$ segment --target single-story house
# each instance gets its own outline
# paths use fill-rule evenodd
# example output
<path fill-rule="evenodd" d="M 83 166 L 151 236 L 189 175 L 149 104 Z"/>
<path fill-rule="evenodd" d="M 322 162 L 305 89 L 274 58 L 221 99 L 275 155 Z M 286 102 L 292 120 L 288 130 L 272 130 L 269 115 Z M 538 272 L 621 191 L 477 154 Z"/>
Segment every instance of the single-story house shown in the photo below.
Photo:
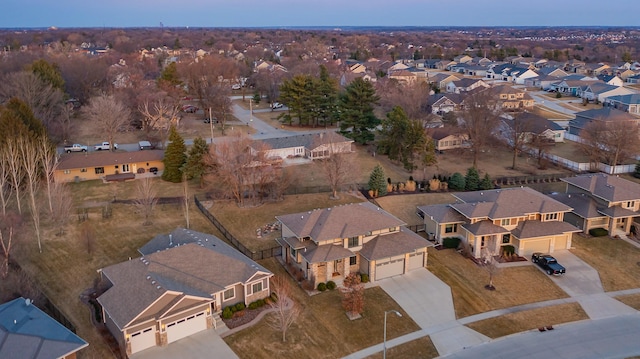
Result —
<path fill-rule="evenodd" d="M 593 121 L 606 121 L 627 122 L 635 123 L 640 125 L 640 119 L 626 112 L 621 111 L 612 107 L 602 107 L 604 108 L 594 109 L 578 112 L 574 115 L 577 116 L 569 122 L 569 133 L 575 135 L 579 136 L 582 129 L 588 124 Z"/>
<path fill-rule="evenodd" d="M 381 279 L 404 274 L 414 269 L 427 267 L 427 247 L 433 246 L 430 242 L 405 227 L 405 223 L 384 210 L 369 202 L 358 203 L 279 216 L 275 217 L 281 224 L 281 237 L 277 241 L 282 247 L 282 260 L 289 269 L 299 273 L 314 287 L 321 283 L 332 281 L 341 285 L 345 277 L 352 273 L 366 273 L 373 282 Z"/>
<path fill-rule="evenodd" d="M 594 82 L 579 90 L 578 89 L 577 96 L 587 100 L 592 101 L 604 102 L 606 98 L 611 96 L 633 94 L 637 92 L 627 88 L 618 86 L 610 85 L 606 84 L 602 82 Z"/>
<path fill-rule="evenodd" d="M 464 78 L 459 80 L 450 82 L 446 84 L 446 93 L 454 93 L 469 92 L 477 88 L 483 87 L 486 88 L 491 87 L 482 80 L 478 79 Z"/>
<path fill-rule="evenodd" d="M 271 159 L 279 158 L 284 159 L 296 157 L 302 157 L 310 159 L 320 159 L 327 158 L 336 153 L 352 153 L 352 145 L 354 141 L 332 131 L 324 132 L 272 138 L 257 140 L 255 141 L 265 145 L 267 149 L 265 157 Z"/>
<path fill-rule="evenodd" d="M 54 172 L 54 180 L 58 182 L 63 182 L 82 181 L 99 179 L 111 181 L 134 179 L 140 175 L 151 172 L 159 175 L 164 169 L 164 165 L 162 161 L 164 157 L 164 150 L 143 150 L 145 151 L 121 152 L 114 152 L 102 151 L 90 153 L 74 153 L 61 155 L 58 166 Z"/>
<path fill-rule="evenodd" d="M 419 206 L 416 213 L 424 220 L 425 230 L 433 236 L 437 242 L 442 243 L 445 237 L 456 237 L 469 246 L 470 251 L 475 258 L 481 258 L 487 255 L 497 255 L 501 253 L 504 246 L 512 246 L 520 256 L 528 256 L 535 252 L 550 253 L 558 249 L 567 249 L 571 247 L 572 234 L 581 230 L 563 221 L 564 215 L 572 210 L 572 208 L 552 198 L 527 187 L 491 190 L 454 193 L 458 203 Z"/>
<path fill-rule="evenodd" d="M 427 100 L 427 106 L 431 109 L 431 113 L 441 115 L 448 112 L 461 110 L 461 106 L 465 96 L 461 94 L 449 93 L 437 93 L 429 96 Z"/>
<path fill-rule="evenodd" d="M 225 307 L 239 303 L 249 304 L 270 295 L 269 280 L 273 274 L 215 236 L 180 228 L 167 235 L 159 235 L 140 249 L 141 257 L 103 268 L 99 270 L 102 281 L 109 288 L 96 299 L 102 307 L 104 322 L 121 347 L 130 355 L 155 346 L 163 346 L 202 331 L 224 325 L 220 319 L 220 314 Z"/>
<path fill-rule="evenodd" d="M 620 95 L 608 97 L 605 100 L 605 105 L 607 105 L 622 111 L 632 114 L 640 116 L 640 94 L 635 93 L 637 94 Z"/>
<path fill-rule="evenodd" d="M 0 358 L 32 359 L 49 358 L 75 359 L 77 352 L 88 346 L 87 342 L 68 329 L 35 306 L 31 300 L 20 297 L 0 305 Z"/>
<path fill-rule="evenodd" d="M 436 151 L 442 151 L 465 147 L 468 146 L 468 135 L 447 127 L 440 128 L 436 128 L 430 131 L 428 131 L 428 135 L 433 139 L 435 143 L 435 147 Z"/>
<path fill-rule="evenodd" d="M 523 140 L 523 143 L 528 143 L 535 137 L 542 137 L 556 143 L 564 142 L 565 129 L 556 123 L 537 114 L 528 112 L 523 112 L 516 115 L 517 119 L 509 118 L 502 118 L 502 122 L 503 126 L 500 126 L 503 136 L 511 146 L 517 130 Z"/>

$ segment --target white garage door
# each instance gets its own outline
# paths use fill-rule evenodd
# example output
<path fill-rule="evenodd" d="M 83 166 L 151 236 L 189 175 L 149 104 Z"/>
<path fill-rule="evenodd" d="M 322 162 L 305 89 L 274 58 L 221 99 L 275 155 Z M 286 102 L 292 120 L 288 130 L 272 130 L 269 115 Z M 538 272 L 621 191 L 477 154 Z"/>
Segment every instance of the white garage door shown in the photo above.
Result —
<path fill-rule="evenodd" d="M 546 237 L 546 239 L 531 241 L 529 240 L 523 241 L 524 253 L 520 253 L 521 256 L 530 257 L 532 253 L 537 252 L 544 253 L 548 253 L 549 249 L 550 239 Z"/>
<path fill-rule="evenodd" d="M 206 317 L 203 312 L 201 313 L 195 314 L 169 324 L 168 323 L 166 327 L 167 335 L 167 339 L 168 343 L 170 343 L 186 337 L 206 329 Z"/>
<path fill-rule="evenodd" d="M 568 247 L 567 249 L 567 235 L 560 235 L 555 237 L 554 248 L 554 250 L 569 249 Z"/>
<path fill-rule="evenodd" d="M 400 258 L 402 259 L 397 259 L 380 262 L 376 262 L 376 268 L 375 279 L 378 280 L 385 278 L 392 277 L 390 276 L 400 275 L 404 273 L 404 258 Z"/>
<path fill-rule="evenodd" d="M 131 334 L 130 339 L 131 346 L 131 350 L 132 354 L 154 346 L 156 346 L 156 339 L 154 327 L 150 327 L 135 333 Z"/>
<path fill-rule="evenodd" d="M 424 259 L 424 252 L 419 252 L 421 253 L 414 253 L 409 255 L 408 270 L 418 269 L 423 267 Z"/>

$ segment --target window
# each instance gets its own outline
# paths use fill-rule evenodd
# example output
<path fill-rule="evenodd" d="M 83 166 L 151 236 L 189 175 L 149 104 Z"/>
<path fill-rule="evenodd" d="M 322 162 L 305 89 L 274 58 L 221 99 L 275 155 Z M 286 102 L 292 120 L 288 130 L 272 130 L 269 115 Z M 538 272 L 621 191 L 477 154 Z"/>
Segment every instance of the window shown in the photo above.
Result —
<path fill-rule="evenodd" d="M 96 167 L 95 170 L 95 174 L 104 174 L 104 167 Z"/>
<path fill-rule="evenodd" d="M 254 294 L 262 291 L 263 289 L 262 282 L 260 282 L 252 284 L 252 293 L 254 293 Z"/>
<path fill-rule="evenodd" d="M 504 234 L 502 237 L 502 242 L 503 244 L 510 243 L 510 234 Z"/>
<path fill-rule="evenodd" d="M 447 224 L 445 228 L 445 233 L 453 233 L 457 232 L 457 224 Z"/>
<path fill-rule="evenodd" d="M 559 219 L 558 218 L 558 213 L 547 213 L 549 214 L 545 214 L 545 221 L 550 221 Z"/>
<path fill-rule="evenodd" d="M 70 170 L 64 170 L 64 174 L 70 174 Z"/>
<path fill-rule="evenodd" d="M 125 172 L 130 172 L 129 164 L 123 164 L 122 167 L 122 171 Z"/>
<path fill-rule="evenodd" d="M 115 166 L 116 171 L 119 167 L 118 165 L 115 165 Z"/>
<path fill-rule="evenodd" d="M 359 245 L 359 238 L 357 237 L 352 237 L 348 239 L 348 247 L 350 248 L 355 247 Z"/>
<path fill-rule="evenodd" d="M 88 171 L 87 170 L 86 168 L 81 168 L 80 172 L 84 173 Z"/>
<path fill-rule="evenodd" d="M 225 301 L 232 299 L 235 297 L 235 290 L 234 288 L 230 288 L 226 290 L 225 290 L 223 294 L 223 297 Z"/>
<path fill-rule="evenodd" d="M 626 204 L 626 208 L 634 208 L 635 202 L 633 201 L 628 201 Z"/>
<path fill-rule="evenodd" d="M 297 253 L 296 248 L 295 250 L 292 246 L 290 249 L 290 256 L 294 258 L 297 258 Z"/>
<path fill-rule="evenodd" d="M 510 219 L 502 219 L 501 221 L 501 225 L 504 226 L 506 226 L 510 224 Z"/>
<path fill-rule="evenodd" d="M 484 248 L 485 246 L 485 237 L 483 237 L 485 236 L 481 237 L 481 248 Z"/>
<path fill-rule="evenodd" d="M 351 257 L 350 256 L 350 260 L 349 264 L 352 265 L 356 265 L 357 263 L 357 257 L 355 256 Z"/>

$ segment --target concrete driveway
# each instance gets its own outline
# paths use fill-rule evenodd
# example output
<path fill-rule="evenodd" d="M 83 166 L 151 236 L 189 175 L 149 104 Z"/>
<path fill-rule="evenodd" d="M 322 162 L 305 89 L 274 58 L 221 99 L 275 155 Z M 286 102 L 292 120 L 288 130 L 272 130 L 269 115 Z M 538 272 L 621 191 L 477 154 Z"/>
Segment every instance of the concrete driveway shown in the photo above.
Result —
<path fill-rule="evenodd" d="M 178 358 L 193 359 L 228 358 L 232 359 L 238 357 L 221 338 L 215 330 L 209 329 L 167 345 L 166 347 L 153 347 L 142 351 L 131 356 L 130 359 L 171 359 Z"/>

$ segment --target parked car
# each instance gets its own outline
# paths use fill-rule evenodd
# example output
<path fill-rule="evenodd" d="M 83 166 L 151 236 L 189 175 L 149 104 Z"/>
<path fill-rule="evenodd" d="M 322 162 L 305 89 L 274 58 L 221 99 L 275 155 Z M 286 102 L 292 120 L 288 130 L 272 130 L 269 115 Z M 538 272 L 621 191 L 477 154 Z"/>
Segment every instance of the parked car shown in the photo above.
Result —
<path fill-rule="evenodd" d="M 139 146 L 140 150 L 151 149 L 155 148 L 154 147 L 149 141 L 139 141 Z"/>
<path fill-rule="evenodd" d="M 239 84 L 234 84 L 231 86 L 232 90 L 239 90 L 241 89 L 241 85 Z"/>
<path fill-rule="evenodd" d="M 110 143 L 107 141 L 102 142 L 102 143 L 94 145 L 94 150 L 99 151 L 103 150 L 107 150 L 107 151 L 111 149 L 110 147 Z M 116 150 L 118 149 L 118 144 L 116 143 L 113 144 L 113 149 Z"/>
<path fill-rule="evenodd" d="M 271 104 L 271 108 L 274 109 L 282 108 L 283 106 L 283 104 L 278 102 L 274 102 Z"/>
<path fill-rule="evenodd" d="M 153 175 L 157 174 L 158 170 L 158 168 L 156 167 L 151 167 L 150 169 L 149 167 L 149 172 L 155 174 Z"/>
<path fill-rule="evenodd" d="M 87 146 L 78 144 L 72 144 L 74 145 L 64 147 L 64 151 L 67 153 L 76 152 L 87 152 L 88 149 Z"/>
<path fill-rule="evenodd" d="M 206 118 L 202 121 L 207 124 L 211 123 L 211 120 L 208 118 Z M 219 123 L 219 120 L 217 118 L 213 118 L 213 123 L 215 124 Z"/>
<path fill-rule="evenodd" d="M 182 111 L 188 113 L 193 113 L 197 112 L 199 108 L 195 106 L 191 105 L 185 105 L 182 107 Z"/>
<path fill-rule="evenodd" d="M 566 273 L 566 269 L 561 265 L 557 261 L 553 256 L 536 252 L 532 254 L 532 262 L 535 263 L 544 270 L 547 274 L 552 275 L 562 275 Z"/>

